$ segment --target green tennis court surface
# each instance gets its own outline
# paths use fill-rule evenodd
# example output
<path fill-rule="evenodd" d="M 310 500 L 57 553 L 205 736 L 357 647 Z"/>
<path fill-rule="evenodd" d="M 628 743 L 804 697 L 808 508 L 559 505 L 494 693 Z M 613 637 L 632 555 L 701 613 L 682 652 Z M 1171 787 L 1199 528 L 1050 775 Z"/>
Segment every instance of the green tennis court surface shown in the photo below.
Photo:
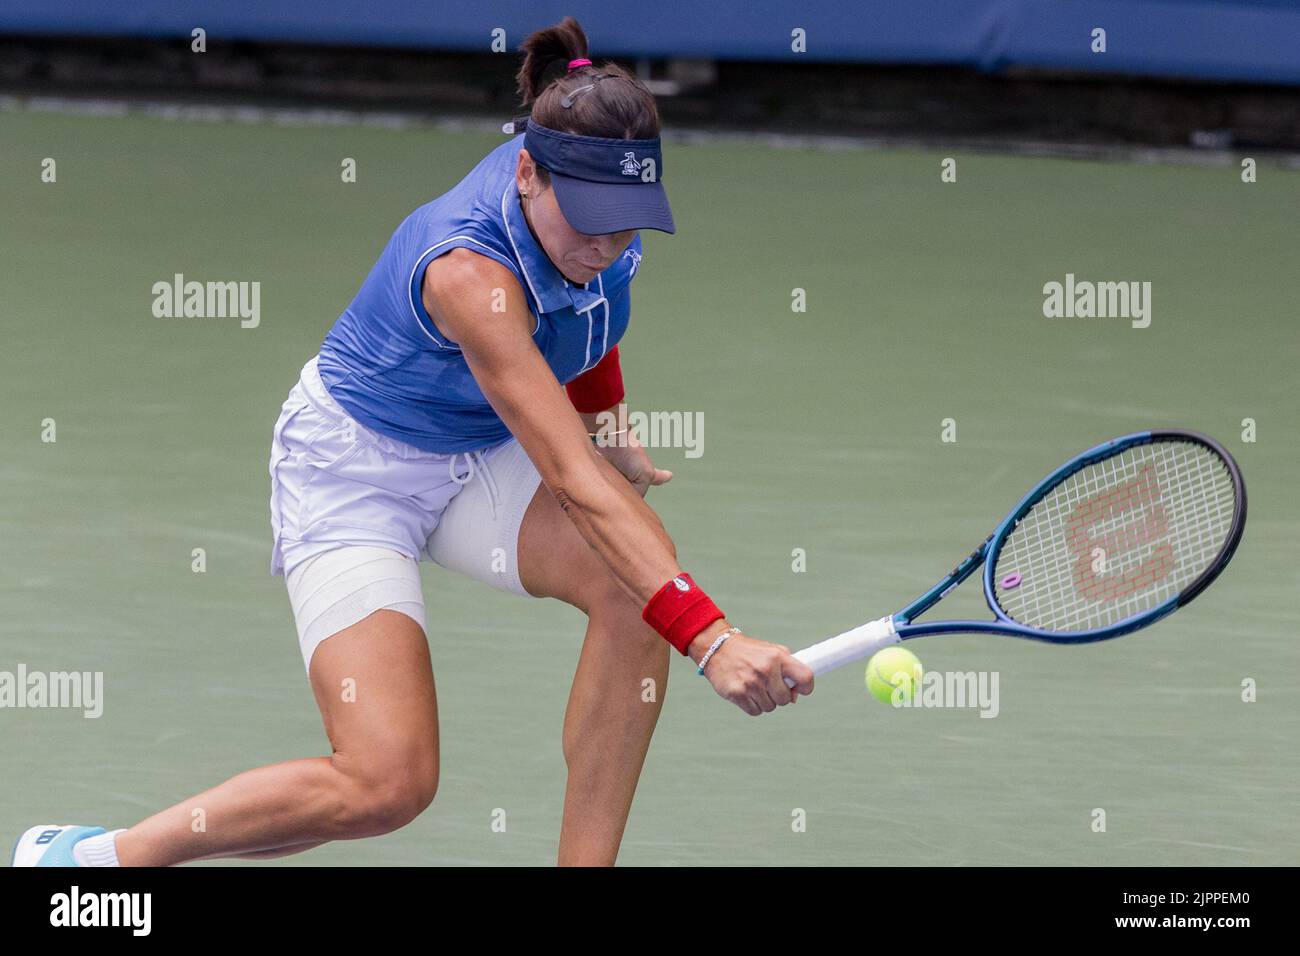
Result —
<path fill-rule="evenodd" d="M 1296 609 L 1297 505 L 1295 209 L 1300 208 L 1300 173 L 1264 164 L 1256 184 L 1241 184 L 1238 169 L 958 155 L 958 183 L 940 183 L 942 151 L 813 151 L 736 144 L 668 146 L 667 178 L 679 235 L 647 234 L 623 361 L 633 407 L 704 414 L 703 457 L 666 447 L 655 455 L 677 478 L 651 494 L 687 566 L 747 631 L 796 647 L 897 609 L 963 557 L 1034 482 L 1070 456 L 1102 439 L 1155 426 L 1191 427 L 1219 438 L 1240 461 L 1251 500 L 1245 537 L 1235 562 L 1189 609 L 1136 636 L 1076 649 L 965 635 L 911 644 L 929 670 L 999 672 L 1000 714 L 983 720 L 974 709 L 893 711 L 868 697 L 857 665 L 820 679 L 815 696 L 764 718 L 746 718 L 678 660 L 623 845 L 622 864 L 1289 864 L 1300 858 Z M 0 164 L 4 185 L 0 499 L 0 669 L 103 671 L 104 715 L 92 721 L 71 710 L 0 709 L 0 838 L 42 821 L 124 826 L 254 765 L 327 752 L 281 580 L 269 576 L 268 446 L 280 403 L 402 216 L 455 183 L 500 138 L 475 133 L 104 118 L 0 112 Z M 583 626 L 580 613 L 551 602 L 525 602 L 430 567 L 424 572 L 442 728 L 442 786 L 433 807 L 404 831 L 278 861 L 278 865 L 553 863 L 565 781 L 560 729 Z M 260 281 L 261 324 L 241 329 L 239 319 L 155 319 L 151 286 L 178 273 L 197 281 Z M 1082 280 L 1152 282 L 1152 321 L 1044 318 L 1042 286 L 1070 273 Z M 942 616 L 982 614 L 977 582 L 968 582 Z M 42 158 L 57 160 L 57 184 L 40 182 Z M 358 182 L 339 181 L 344 157 L 357 159 Z M 956 419 L 957 442 L 940 442 L 943 419 Z M 1244 679 L 1258 681 L 1258 702 L 1241 702 Z M 206 573 L 191 571 L 193 548 L 206 549 Z M 794 289 L 806 290 L 807 312 L 791 312 Z M 55 420 L 57 442 L 41 442 L 43 419 Z M 807 572 L 792 572 L 793 549 L 805 549 Z M 1256 421 L 1258 441 L 1240 440 L 1245 418 Z"/>

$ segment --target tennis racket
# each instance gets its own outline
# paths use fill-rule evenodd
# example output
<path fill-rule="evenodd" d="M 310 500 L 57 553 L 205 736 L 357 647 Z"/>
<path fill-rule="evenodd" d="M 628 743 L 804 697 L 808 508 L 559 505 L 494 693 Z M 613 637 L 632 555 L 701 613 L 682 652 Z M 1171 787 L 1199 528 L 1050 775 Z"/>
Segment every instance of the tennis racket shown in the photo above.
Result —
<path fill-rule="evenodd" d="M 1232 456 L 1214 440 L 1194 432 L 1166 430 L 1136 433 L 1109 441 L 1083 452 L 1037 484 L 979 547 L 938 583 L 900 611 L 805 648 L 794 655 L 819 674 L 869 656 L 884 647 L 916 637 L 949 633 L 990 633 L 1067 644 L 1107 640 L 1146 627 L 1190 602 L 1222 572 L 1241 540 L 1246 514 L 1246 494 L 1240 471 Z M 915 621 L 982 566 L 984 593 L 995 620 Z"/>

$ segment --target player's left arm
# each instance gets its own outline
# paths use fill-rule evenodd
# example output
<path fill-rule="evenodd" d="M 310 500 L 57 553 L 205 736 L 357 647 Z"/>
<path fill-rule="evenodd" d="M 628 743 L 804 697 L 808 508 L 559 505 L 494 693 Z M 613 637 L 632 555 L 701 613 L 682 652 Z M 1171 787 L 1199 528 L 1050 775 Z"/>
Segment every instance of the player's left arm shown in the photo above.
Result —
<path fill-rule="evenodd" d="M 643 498 L 651 486 L 664 484 L 672 478 L 672 472 L 655 467 L 647 451 L 639 442 L 624 417 L 618 415 L 618 407 L 626 399 L 617 344 L 597 364 L 567 385 L 566 389 L 589 434 L 597 437 L 596 445 L 601 455 L 612 463 L 633 485 Z M 625 287 L 612 307 L 627 309 L 629 293 Z"/>

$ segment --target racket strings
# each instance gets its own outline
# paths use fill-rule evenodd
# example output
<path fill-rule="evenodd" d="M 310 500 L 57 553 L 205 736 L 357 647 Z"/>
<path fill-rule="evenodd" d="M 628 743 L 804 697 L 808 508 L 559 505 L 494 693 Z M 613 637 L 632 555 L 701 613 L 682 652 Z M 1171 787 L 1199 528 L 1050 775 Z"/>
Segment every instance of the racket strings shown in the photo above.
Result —
<path fill-rule="evenodd" d="M 996 559 L 994 584 L 998 603 L 1010 618 L 1032 627 L 1056 631 L 1088 630 L 1109 626 L 1156 607 L 1182 591 L 1215 560 L 1230 534 L 1235 504 L 1235 484 L 1225 463 L 1213 450 L 1194 442 L 1166 440 L 1130 448 L 1068 476 L 1032 507 L 1009 535 Z"/>

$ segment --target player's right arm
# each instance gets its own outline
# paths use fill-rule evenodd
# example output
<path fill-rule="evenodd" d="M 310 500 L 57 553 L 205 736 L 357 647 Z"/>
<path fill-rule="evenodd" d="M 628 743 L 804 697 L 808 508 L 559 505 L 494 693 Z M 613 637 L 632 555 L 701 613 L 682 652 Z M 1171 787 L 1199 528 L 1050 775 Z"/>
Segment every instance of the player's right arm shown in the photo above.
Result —
<path fill-rule="evenodd" d="M 610 468 L 603 468 L 582 421 L 532 339 L 533 318 L 518 282 L 505 265 L 467 250 L 454 250 L 434 260 L 426 269 L 422 292 L 423 303 L 440 331 L 459 346 L 483 394 L 528 454 L 549 491 L 638 606 L 644 607 L 666 582 L 682 573 L 671 541 L 658 518 L 627 481 Z M 718 693 L 752 714 L 769 711 L 812 689 L 812 671 L 785 648 L 734 633 L 709 662 L 705 672 Z M 700 631 L 687 650 L 696 662 L 728 623 L 721 619 Z M 783 675 L 796 680 L 795 695 L 785 686 Z"/>

